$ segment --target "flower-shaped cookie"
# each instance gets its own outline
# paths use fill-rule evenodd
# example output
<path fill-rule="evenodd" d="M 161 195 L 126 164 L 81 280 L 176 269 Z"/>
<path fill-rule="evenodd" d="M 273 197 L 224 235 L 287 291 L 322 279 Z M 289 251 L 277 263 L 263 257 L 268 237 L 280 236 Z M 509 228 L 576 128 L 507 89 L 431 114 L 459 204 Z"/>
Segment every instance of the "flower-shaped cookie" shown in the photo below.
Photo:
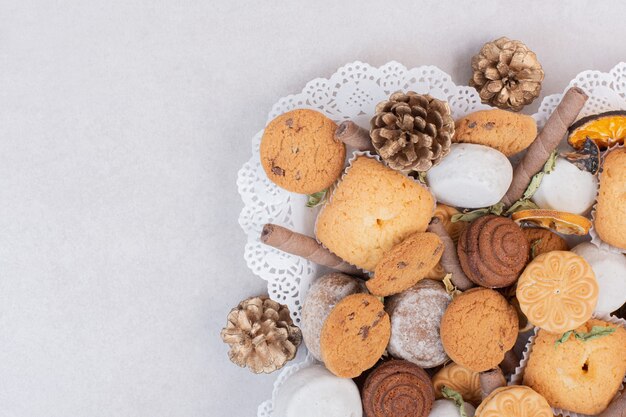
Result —
<path fill-rule="evenodd" d="M 516 294 L 522 311 L 532 324 L 552 333 L 561 333 L 574 329 L 584 323 L 591 317 L 598 299 L 599 289 L 595 276 L 589 264 L 581 257 L 571 252 L 565 251 L 552 251 L 536 257 L 525 269 L 518 282 Z"/>

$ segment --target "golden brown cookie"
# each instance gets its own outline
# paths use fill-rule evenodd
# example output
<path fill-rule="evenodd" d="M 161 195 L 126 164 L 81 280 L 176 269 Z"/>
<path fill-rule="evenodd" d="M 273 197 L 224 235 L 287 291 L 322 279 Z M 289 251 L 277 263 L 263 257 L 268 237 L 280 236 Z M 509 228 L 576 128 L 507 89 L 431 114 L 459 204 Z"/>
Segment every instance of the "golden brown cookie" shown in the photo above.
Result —
<path fill-rule="evenodd" d="M 599 237 L 605 242 L 621 249 L 626 249 L 626 192 L 625 188 L 626 180 L 626 148 L 619 148 L 611 151 L 607 154 L 602 165 L 602 172 L 600 176 L 599 192 L 597 198 L 594 227 Z"/>
<path fill-rule="evenodd" d="M 436 234 L 428 232 L 419 232 L 409 236 L 386 253 L 376 267 L 374 277 L 365 282 L 368 289 L 374 295 L 384 297 L 399 293 L 414 285 L 428 274 L 438 263 L 442 255 L 444 246 L 441 240 Z"/>
<path fill-rule="evenodd" d="M 479 144 L 489 146 L 498 150 L 507 156 L 511 156 L 525 149 L 533 142 L 537 135 L 537 126 L 533 118 L 529 116 L 498 109 L 483 110 L 472 113 L 457 122 L 453 142 Z"/>
<path fill-rule="evenodd" d="M 382 303 L 377 297 L 366 294 L 353 294 L 346 297 L 336 304 L 326 319 L 322 328 L 320 343 L 322 359 L 328 369 L 337 376 L 345 378 L 353 378 L 375 365 L 385 351 L 391 334 L 390 319 L 385 311 Z"/>
<path fill-rule="evenodd" d="M 578 327 L 590 318 L 595 308 L 599 293 L 599 287 L 590 265 L 581 257 L 569 251 L 552 251 L 536 257 L 525 269 L 517 283 L 516 297 L 522 311 L 530 323 L 547 331 L 559 334 Z"/>
<path fill-rule="evenodd" d="M 584 414 L 595 415 L 601 413 L 607 406 L 618 390 L 626 373 L 626 331 L 623 326 L 606 322 L 601 320 L 592 319 L 575 330 L 579 334 L 588 334 L 594 326 L 614 328 L 616 332 L 586 341 L 580 340 L 572 334 L 567 340 L 557 346 L 555 342 L 563 336 L 540 330 L 536 336 L 528 362 L 524 370 L 523 382 L 544 396 L 553 407 Z"/>
<path fill-rule="evenodd" d="M 323 208 L 318 216 L 316 226 L 316 235 L 319 241 L 334 253 L 349 263 L 372 272 L 385 253 L 398 243 L 411 234 L 425 231 L 432 217 L 435 206 L 434 198 L 427 188 L 406 176 L 387 167 L 373 158 L 359 156 L 352 164 L 346 174 L 336 187 L 329 201 Z"/>
<path fill-rule="evenodd" d="M 334 135 L 337 125 L 321 113 L 310 109 L 296 109 L 283 114 L 272 120 L 267 126 L 263 134 L 260 147 L 260 153 L 261 163 L 269 179 L 286 190 L 303 194 L 311 194 L 325 189 L 332 185 L 342 173 L 345 160 L 345 144 L 335 139 Z"/>
<path fill-rule="evenodd" d="M 488 395 L 476 410 L 475 417 L 554 417 L 549 404 L 544 397 L 530 388 L 525 386 L 513 385 L 498 388 Z"/>
<path fill-rule="evenodd" d="M 562 237 L 547 229 L 539 228 L 521 228 L 528 241 L 530 250 L 530 260 L 542 254 L 552 251 L 568 251 L 569 247 L 566 241 Z"/>
<path fill-rule="evenodd" d="M 444 204 L 438 203 L 436 207 L 435 212 L 433 217 L 439 218 L 442 222 L 443 226 L 454 242 L 456 244 L 462 232 L 468 224 L 468 222 L 462 221 L 452 222 L 452 216 L 456 215 L 461 213 L 455 208 Z"/>
<path fill-rule="evenodd" d="M 494 290 L 483 288 L 473 288 L 455 297 L 444 313 L 441 324 L 441 337 L 444 348 L 449 357 L 458 364 L 475 372 L 485 371 L 496 367 L 504 358 L 505 353 L 513 347 L 518 334 L 518 319 L 515 309 L 508 303 L 504 297 Z"/>
<path fill-rule="evenodd" d="M 455 363 L 451 363 L 441 369 L 433 376 L 432 381 L 437 399 L 442 398 L 441 389 L 445 386 L 458 392 L 462 396 L 464 400 L 476 406 L 482 401 L 480 381 L 478 372 L 474 372 Z"/>

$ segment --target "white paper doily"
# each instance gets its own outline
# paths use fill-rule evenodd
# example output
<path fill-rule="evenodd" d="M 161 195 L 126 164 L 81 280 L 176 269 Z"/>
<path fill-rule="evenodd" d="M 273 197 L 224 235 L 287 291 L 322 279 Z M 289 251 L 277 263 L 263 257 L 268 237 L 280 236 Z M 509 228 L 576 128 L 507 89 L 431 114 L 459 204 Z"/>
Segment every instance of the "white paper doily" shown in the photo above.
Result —
<path fill-rule="evenodd" d="M 252 140 L 252 155 L 239 172 L 237 185 L 245 206 L 239 217 L 239 223 L 247 235 L 247 243 L 245 247 L 245 259 L 252 272 L 267 281 L 269 297 L 288 306 L 296 323 L 300 322 L 300 310 L 304 293 L 319 272 L 318 267 L 313 263 L 292 255 L 287 254 L 262 244 L 259 238 L 264 223 L 275 223 L 312 237 L 314 223 L 318 210 L 305 207 L 306 196 L 294 194 L 280 188 L 268 179 L 260 163 L 259 148 L 262 130 Z M 455 85 L 448 74 L 433 66 L 425 66 L 409 69 L 396 62 L 391 62 L 377 68 L 361 62 L 355 62 L 342 67 L 329 78 L 319 78 L 308 82 L 301 93 L 281 98 L 273 107 L 266 121 L 295 108 L 310 108 L 320 111 L 337 122 L 350 119 L 367 128 L 376 104 L 388 98 L 391 93 L 400 90 L 411 90 L 421 93 L 428 93 L 437 98 L 448 101 L 455 119 L 477 110 L 489 108 L 481 103 L 474 88 Z"/>
<path fill-rule="evenodd" d="M 247 235 L 244 258 L 252 272 L 267 281 L 269 297 L 289 307 L 295 322 L 299 325 L 302 300 L 312 280 L 322 273 L 322 269 L 310 262 L 274 249 L 261 243 L 259 237 L 264 223 L 273 223 L 285 226 L 298 232 L 313 236 L 313 228 L 318 209 L 305 208 L 306 196 L 290 193 L 278 187 L 269 180 L 260 164 L 259 147 L 263 131 L 259 131 L 252 140 L 252 156 L 239 171 L 237 183 L 238 189 L 245 206 L 240 214 L 239 223 Z M 329 78 L 318 78 L 308 83 L 301 93 L 281 98 L 273 107 L 268 116 L 268 122 L 278 115 L 296 108 L 310 108 L 320 111 L 337 122 L 350 119 L 367 129 L 376 104 L 398 90 L 411 90 L 421 93 L 427 93 L 449 102 L 453 117 L 457 119 L 478 110 L 491 108 L 482 104 L 474 88 L 455 85 L 448 74 L 433 66 L 425 66 L 409 69 L 396 62 L 390 62 L 378 68 L 357 61 L 340 68 Z M 580 117 L 600 112 L 626 108 L 626 63 L 620 63 L 607 73 L 592 71 L 581 72 L 568 85 L 581 87 L 590 97 L 582 112 Z M 273 398 L 282 383 L 294 372 L 315 362 L 302 346 L 296 359 L 281 372 L 274 385 Z M 563 94 L 554 94 L 544 98 L 538 111 L 533 116 L 541 128 L 560 100 Z M 259 405 L 258 417 L 272 417 L 272 399 Z"/>

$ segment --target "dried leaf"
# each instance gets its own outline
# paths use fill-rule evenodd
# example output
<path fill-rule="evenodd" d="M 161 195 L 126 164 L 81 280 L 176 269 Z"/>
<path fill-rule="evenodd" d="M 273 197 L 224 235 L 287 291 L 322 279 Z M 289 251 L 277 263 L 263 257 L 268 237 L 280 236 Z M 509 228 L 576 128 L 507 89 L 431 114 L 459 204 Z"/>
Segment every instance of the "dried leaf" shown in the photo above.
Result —
<path fill-rule="evenodd" d="M 530 200 L 524 199 L 520 199 L 511 206 L 505 213 L 505 215 L 509 215 L 518 211 L 532 209 L 538 209 L 539 207 L 534 203 Z"/>
<path fill-rule="evenodd" d="M 536 250 L 537 246 L 541 243 L 543 239 L 538 239 L 534 241 L 533 242 L 531 246 L 531 257 L 533 260 L 536 256 Z"/>
<path fill-rule="evenodd" d="M 559 346 L 561 344 L 565 343 L 569 338 L 573 332 L 572 330 L 565 332 L 560 338 L 556 340 L 554 344 L 555 348 Z"/>
<path fill-rule="evenodd" d="M 584 342 L 599 338 L 613 333 L 617 330 L 615 327 L 593 326 L 590 332 L 586 333 L 582 333 L 574 332 L 576 339 Z"/>
<path fill-rule="evenodd" d="M 311 208 L 317 207 L 318 206 L 326 202 L 326 198 L 328 190 L 329 189 L 327 189 L 308 195 L 307 198 L 306 207 Z"/>
<path fill-rule="evenodd" d="M 482 208 L 470 211 L 466 211 L 462 213 L 457 213 L 451 217 L 451 222 L 456 223 L 454 222 L 463 221 L 470 222 L 476 219 L 488 214 L 501 215 L 504 209 L 504 203 L 500 202 L 492 206 L 486 208 Z"/>
<path fill-rule="evenodd" d="M 555 341 L 555 347 L 557 347 L 561 344 L 566 342 L 573 333 L 575 338 L 575 339 L 580 341 L 585 342 L 605 336 L 612 334 L 616 331 L 616 327 L 593 326 L 590 332 L 584 333 L 580 333 L 573 330 L 568 331 L 564 333 L 561 337 Z"/>
<path fill-rule="evenodd" d="M 557 150 L 554 150 L 551 154 L 548 159 L 544 165 L 543 172 L 547 174 L 549 174 L 555 169 L 556 161 L 558 154 Z"/>
<path fill-rule="evenodd" d="M 421 171 L 417 173 L 417 180 L 422 183 L 425 184 L 426 184 L 426 173 L 425 171 Z"/>
<path fill-rule="evenodd" d="M 444 398 L 452 400 L 459 409 L 460 415 L 463 417 L 467 417 L 464 405 L 464 401 L 462 395 L 456 391 L 444 385 L 441 390 L 442 395 Z"/>
<path fill-rule="evenodd" d="M 443 283 L 447 292 L 453 299 L 456 295 L 461 294 L 461 291 L 457 289 L 454 285 L 451 280 L 452 274 L 448 272 L 443 279 Z"/>

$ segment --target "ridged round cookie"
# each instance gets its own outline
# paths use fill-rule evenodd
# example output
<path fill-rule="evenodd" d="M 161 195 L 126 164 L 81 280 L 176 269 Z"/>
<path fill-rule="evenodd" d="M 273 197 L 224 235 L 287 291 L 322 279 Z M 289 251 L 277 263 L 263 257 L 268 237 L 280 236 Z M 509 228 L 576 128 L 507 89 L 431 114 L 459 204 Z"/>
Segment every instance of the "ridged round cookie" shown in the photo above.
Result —
<path fill-rule="evenodd" d="M 436 234 L 428 232 L 418 232 L 409 236 L 384 254 L 374 271 L 374 276 L 365 283 L 371 294 L 384 297 L 399 293 L 414 285 L 428 274 L 438 264 L 443 252 L 444 246 L 442 241 Z"/>
<path fill-rule="evenodd" d="M 618 148 L 609 152 L 604 159 L 600 176 L 600 182 L 597 203 L 595 207 L 594 227 L 599 237 L 605 242 L 621 249 L 626 249 L 626 192 L 624 192 L 624 184 L 626 184 L 626 148 Z"/>
<path fill-rule="evenodd" d="M 435 210 L 433 217 L 436 217 L 440 219 L 445 229 L 453 241 L 457 243 L 461 233 L 466 227 L 468 223 L 464 221 L 453 222 L 452 219 L 453 216 L 461 213 L 455 208 L 444 204 L 438 203 Z"/>
<path fill-rule="evenodd" d="M 595 308 L 599 293 L 599 288 L 591 267 L 583 258 L 569 251 L 552 251 L 538 256 L 526 267 L 517 284 L 516 297 L 522 311 L 530 323 L 550 332 L 560 334 L 578 327 L 590 318 Z"/>
<path fill-rule="evenodd" d="M 451 301 L 451 297 L 440 282 L 424 279 L 408 289 L 385 300 L 386 308 L 391 320 L 391 336 L 387 350 L 392 356 L 410 361 L 424 368 L 432 368 L 442 364 L 448 359 L 441 342 L 440 333 L 440 323 L 445 310 Z"/>
<path fill-rule="evenodd" d="M 518 318 L 514 307 L 509 304 L 504 297 L 494 290 L 483 288 L 473 288 L 455 297 L 444 313 L 441 324 L 441 336 L 444 349 L 450 358 L 458 364 L 475 372 L 485 371 L 496 367 L 504 358 L 505 353 L 511 349 L 515 343 L 518 333 Z"/>
<path fill-rule="evenodd" d="M 432 381 L 435 390 L 436 398 L 443 398 L 441 391 L 444 386 L 452 389 L 458 392 L 462 396 L 464 400 L 476 406 L 482 401 L 481 392 L 481 387 L 478 372 L 474 372 L 455 363 L 451 363 L 442 368 L 433 376 Z"/>
<path fill-rule="evenodd" d="M 330 273 L 315 280 L 307 292 L 302 308 L 300 326 L 306 347 L 315 358 L 321 361 L 321 357 L 320 340 L 322 327 L 327 317 L 338 302 L 349 295 L 357 293 L 362 293 L 366 291 L 364 282 L 360 280 L 341 273 Z"/>
<path fill-rule="evenodd" d="M 475 417 L 553 417 L 553 413 L 546 399 L 529 387 L 517 385 L 501 387 L 495 390 L 488 396 L 484 400 L 476 410 Z"/>
<path fill-rule="evenodd" d="M 517 224 L 509 218 L 492 215 L 487 215 L 474 220 L 462 233 L 459 239 L 457 251 L 461 267 L 469 279 L 478 285 L 490 288 L 502 288 L 513 284 L 517 279 L 528 261 L 529 251 L 528 241 Z"/>
<path fill-rule="evenodd" d="M 334 183 L 339 177 L 343 171 L 345 159 L 345 144 L 335 139 L 334 135 L 337 125 L 321 113 L 310 109 L 296 109 L 283 114 L 272 120 L 267 126 L 264 131 L 260 146 L 260 153 L 261 163 L 269 179 L 286 190 L 303 194 L 310 194 L 324 190 Z"/>
<path fill-rule="evenodd" d="M 364 412 L 367 417 L 428 417 L 434 401 L 434 391 L 428 375 L 423 369 L 416 365 L 407 361 L 394 360 L 383 363 L 369 374 L 365 382 L 362 395 Z"/>
<path fill-rule="evenodd" d="M 623 326 L 596 319 L 592 319 L 575 330 L 579 334 L 589 333 L 595 325 L 601 328 L 610 327 L 616 329 L 613 333 L 585 341 L 578 340 L 572 333 L 565 342 L 555 345 L 556 341 L 562 338 L 562 334 L 553 334 L 540 329 L 534 340 L 531 352 L 523 374 L 523 384 L 531 387 L 545 397 L 553 407 L 584 414 L 595 415 L 601 413 L 608 405 L 619 389 L 626 372 L 626 330 Z"/>
<path fill-rule="evenodd" d="M 528 240 L 530 252 L 530 259 L 551 251 L 566 251 L 570 249 L 565 239 L 553 232 L 547 229 L 541 228 L 522 228 L 521 230 Z"/>
<path fill-rule="evenodd" d="M 511 156 L 527 148 L 533 142 L 537 135 L 536 121 L 530 116 L 498 109 L 483 110 L 472 113 L 457 121 L 453 142 L 462 143 L 471 143 L 484 145 L 495 148 L 507 156 Z"/>
<path fill-rule="evenodd" d="M 377 297 L 367 294 L 352 294 L 338 302 L 326 319 L 322 328 L 320 344 L 322 359 L 328 369 L 335 375 L 345 378 L 354 378 L 358 376 L 364 371 L 375 365 L 386 349 L 390 336 L 390 320 L 381 301 Z"/>

